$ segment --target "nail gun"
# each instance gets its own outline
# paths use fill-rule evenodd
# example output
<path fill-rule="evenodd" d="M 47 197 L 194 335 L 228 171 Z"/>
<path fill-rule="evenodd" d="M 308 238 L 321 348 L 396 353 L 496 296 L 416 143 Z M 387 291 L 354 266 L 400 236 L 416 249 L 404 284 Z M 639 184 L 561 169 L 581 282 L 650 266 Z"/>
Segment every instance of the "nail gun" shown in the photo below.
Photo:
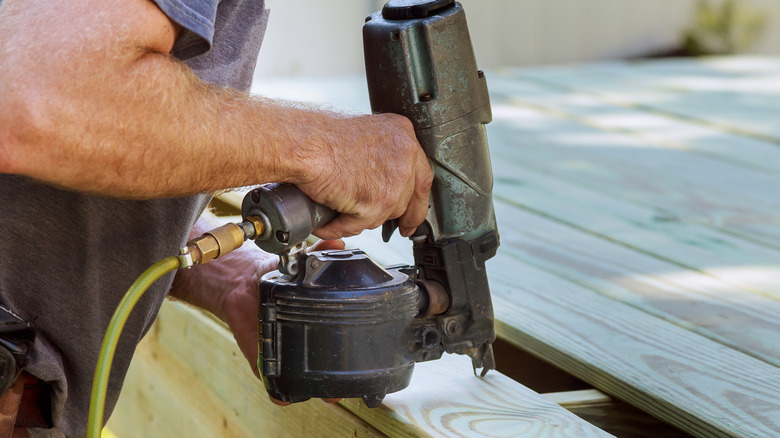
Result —
<path fill-rule="evenodd" d="M 491 343 L 496 339 L 485 261 L 495 255 L 499 242 L 492 202 L 492 175 L 485 126 L 492 119 L 485 76 L 477 67 L 462 6 L 453 0 L 390 0 L 381 11 L 369 16 L 363 28 L 364 50 L 371 107 L 374 113 L 393 112 L 411 119 L 419 142 L 433 167 L 434 177 L 427 218 L 412 236 L 414 265 L 381 267 L 361 250 L 305 252 L 305 240 L 310 233 L 335 217 L 336 212 L 315 203 L 292 184 L 272 184 L 253 189 L 243 199 L 242 216 L 263 222 L 263 233 L 253 238 L 258 247 L 281 256 L 279 269 L 264 276 L 259 285 L 259 367 L 268 393 L 276 400 L 298 402 L 313 398 L 362 398 L 369 407 L 378 406 L 386 395 L 408 386 L 415 362 L 439 359 L 444 352 L 470 355 L 475 373 L 480 369 L 482 375 L 495 367 Z M 387 242 L 397 226 L 394 220 L 383 224 L 383 239 Z"/>

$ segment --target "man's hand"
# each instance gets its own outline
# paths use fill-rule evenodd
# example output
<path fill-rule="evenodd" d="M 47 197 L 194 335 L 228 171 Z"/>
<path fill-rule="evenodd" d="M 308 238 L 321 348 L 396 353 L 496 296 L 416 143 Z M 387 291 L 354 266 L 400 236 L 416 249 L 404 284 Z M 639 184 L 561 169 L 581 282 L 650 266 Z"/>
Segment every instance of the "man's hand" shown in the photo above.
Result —
<path fill-rule="evenodd" d="M 411 121 L 394 113 L 381 115 L 353 117 L 335 119 L 332 126 L 337 132 L 333 135 L 325 137 L 319 148 L 304 149 L 301 158 L 307 172 L 297 181 L 292 181 L 315 201 L 326 205 L 343 214 L 315 232 L 322 239 L 334 239 L 359 234 L 362 230 L 376 228 L 389 219 L 399 218 L 400 233 L 408 237 L 424 219 L 428 210 L 428 202 L 433 176 L 428 160 L 416 139 Z"/>

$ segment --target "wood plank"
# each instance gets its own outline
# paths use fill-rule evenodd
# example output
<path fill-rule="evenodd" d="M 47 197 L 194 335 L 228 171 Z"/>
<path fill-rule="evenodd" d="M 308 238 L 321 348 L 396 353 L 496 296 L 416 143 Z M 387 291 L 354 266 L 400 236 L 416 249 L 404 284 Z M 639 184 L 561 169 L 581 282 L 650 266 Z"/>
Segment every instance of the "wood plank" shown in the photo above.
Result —
<path fill-rule="evenodd" d="M 780 299 L 780 251 L 735 237 L 718 230 L 685 221 L 678 217 L 659 214 L 655 209 L 632 204 L 544 175 L 505 164 L 506 160 L 494 161 L 494 173 L 496 180 L 494 194 L 496 198 L 528 209 L 587 232 L 671 262 L 683 268 L 706 273 L 742 289 L 753 291 Z"/>
<path fill-rule="evenodd" d="M 586 436 L 609 436 L 594 427 L 577 419 L 572 414 L 499 373 L 491 371 L 484 379 L 471 375 L 471 360 L 464 356 L 446 355 L 438 361 L 417 364 L 412 381 L 407 389 L 387 396 L 381 409 L 370 409 L 358 400 L 348 400 L 341 402 L 350 410 L 390 436 L 428 436 L 432 437 L 471 436 L 518 436 L 551 437 Z M 415 430 L 410 430 L 408 424 L 414 426 Z M 400 424 L 404 425 L 404 429 L 398 429 Z"/>
<path fill-rule="evenodd" d="M 545 68 L 522 70 L 520 76 L 553 86 L 591 92 L 613 103 L 666 114 L 703 124 L 714 128 L 780 144 L 780 130 L 774 116 L 780 91 L 780 62 L 777 58 L 733 57 L 699 61 L 685 60 L 656 60 L 645 63 L 608 62 L 570 68 Z"/>
<path fill-rule="evenodd" d="M 496 258 L 487 262 L 499 335 L 504 338 L 609 393 L 687 432 L 701 436 L 767 437 L 780 433 L 780 369 L 670 323 L 531 266 L 506 251 L 515 244 L 504 242 Z M 383 263 L 381 246 L 372 235 L 361 241 L 352 237 L 352 243 L 366 250 Z M 763 340 L 772 336 L 767 331 Z"/>
<path fill-rule="evenodd" d="M 498 202 L 496 208 L 502 239 L 501 255 L 520 260 L 665 320 L 752 356 L 776 365 L 780 366 L 780 301 L 753 293 L 703 273 L 684 269 L 679 266 L 634 250 L 630 248 L 515 207 Z"/>
<path fill-rule="evenodd" d="M 770 365 L 618 302 L 507 257 L 499 257 L 491 265 L 491 286 L 498 323 L 496 328 L 502 336 L 601 389 L 685 431 L 698 436 L 766 437 L 780 434 L 780 369 Z M 511 278 L 496 274 L 512 272 Z"/>
<path fill-rule="evenodd" d="M 541 394 L 547 399 L 569 410 L 588 406 L 609 404 L 614 402 L 614 398 L 596 389 L 585 389 L 583 390 L 569 391 Z"/>
<path fill-rule="evenodd" d="M 499 105 L 497 113 L 501 115 L 501 105 L 527 106 L 556 118 L 567 120 L 608 132 L 612 132 L 630 136 L 639 140 L 649 148 L 665 148 L 699 154 L 737 165 L 776 174 L 780 160 L 780 149 L 776 144 L 716 129 L 666 114 L 625 105 L 613 103 L 595 93 L 581 91 L 563 86 L 551 86 L 513 74 L 496 74 L 489 77 L 493 107 Z"/>
<path fill-rule="evenodd" d="M 499 201 L 495 204 L 502 244 L 498 257 L 522 261 L 648 313 L 757 358 L 780 366 L 780 302 L 773 298 L 762 296 L 705 273 L 687 269 L 593 234 Z M 409 241 L 396 236 L 387 244 L 383 243 L 377 231 L 371 231 L 346 240 L 351 247 L 359 247 L 383 264 L 412 263 Z M 523 199 L 555 197 L 557 193 L 566 193 L 569 189 L 534 184 L 527 171 L 512 175 L 522 181 L 522 189 L 515 194 Z M 758 275 L 751 276 L 750 268 L 743 268 L 741 274 L 750 285 L 764 284 Z M 563 205 L 573 206 L 580 193 L 574 192 L 571 199 L 564 200 Z M 613 218 L 613 212 L 596 203 L 596 209 Z M 489 275 L 500 275 L 489 268 Z M 582 202 L 589 204 L 587 197 Z M 756 267 L 753 272 L 762 272 Z"/>
<path fill-rule="evenodd" d="M 544 397 L 556 403 L 591 423 L 622 438 L 688 438 L 690 435 L 659 421 L 634 407 L 620 401 L 596 389 L 573 391 L 543 394 Z"/>
<path fill-rule="evenodd" d="M 225 328 L 197 310 L 177 302 L 166 302 L 153 329 L 141 345 L 134 360 L 126 387 L 109 427 L 120 436 L 210 437 L 215 436 L 296 436 L 301 437 L 368 436 L 465 436 L 590 437 L 609 436 L 560 407 L 497 372 L 491 372 L 484 380 L 473 376 L 469 358 L 451 356 L 441 360 L 418 365 L 409 389 L 388 396 L 380 409 L 369 409 L 359 400 L 343 400 L 342 404 L 355 413 L 316 400 L 281 408 L 269 402 L 262 384 L 253 376 L 229 333 Z"/>
<path fill-rule="evenodd" d="M 513 106 L 494 106 L 494 121 L 489 127 L 494 168 L 508 159 L 513 167 L 528 168 L 554 175 L 556 179 L 570 182 L 631 202 L 653 207 L 680 220 L 686 220 L 721 229 L 766 245 L 780 246 L 780 192 L 773 189 L 780 184 L 780 174 L 774 175 L 730 165 L 721 161 L 685 152 L 673 150 L 625 135 L 607 132 L 562 119 L 558 119 L 532 109 Z"/>

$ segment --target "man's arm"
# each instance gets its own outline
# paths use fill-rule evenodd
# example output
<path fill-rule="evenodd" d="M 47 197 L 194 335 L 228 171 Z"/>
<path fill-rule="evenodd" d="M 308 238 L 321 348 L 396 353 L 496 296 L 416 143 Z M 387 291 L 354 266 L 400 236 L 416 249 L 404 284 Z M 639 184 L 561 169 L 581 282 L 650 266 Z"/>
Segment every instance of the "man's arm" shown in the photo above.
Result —
<path fill-rule="evenodd" d="M 313 199 L 344 214 L 317 232 L 322 238 L 336 238 L 378 226 L 386 219 L 400 217 L 402 233 L 408 235 L 425 217 L 432 174 L 408 119 L 393 115 L 351 117 L 290 106 L 202 83 L 186 66 L 169 56 L 176 36 L 176 26 L 149 0 L 89 0 L 74 2 L 63 0 L 5 0 L 0 13 L 0 173 L 21 174 L 68 189 L 112 196 L 139 198 L 170 197 L 273 181 L 294 183 Z"/>

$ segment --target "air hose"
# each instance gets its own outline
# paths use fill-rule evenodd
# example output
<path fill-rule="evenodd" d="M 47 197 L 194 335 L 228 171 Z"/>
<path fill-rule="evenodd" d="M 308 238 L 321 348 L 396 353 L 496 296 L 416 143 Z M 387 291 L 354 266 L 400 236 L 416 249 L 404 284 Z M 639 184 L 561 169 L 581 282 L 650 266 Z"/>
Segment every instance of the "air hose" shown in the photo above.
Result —
<path fill-rule="evenodd" d="M 243 242 L 263 233 L 263 223 L 259 218 L 249 217 L 240 224 L 229 223 L 208 232 L 202 236 L 189 242 L 182 248 L 180 255 L 167 257 L 154 264 L 141 274 L 132 284 L 119 303 L 110 321 L 102 342 L 94 375 L 90 402 L 87 434 L 87 438 L 100 438 L 103 424 L 105 401 L 111 366 L 120 335 L 131 312 L 138 301 L 152 284 L 165 275 L 180 268 L 188 268 L 197 264 L 202 264 L 228 253 L 241 246 Z"/>
<path fill-rule="evenodd" d="M 100 438 L 102 430 L 105 400 L 111 365 L 119 338 L 130 313 L 139 299 L 153 283 L 166 274 L 179 268 L 181 263 L 178 257 L 172 256 L 163 259 L 153 265 L 140 275 L 130 287 L 118 305 L 111 319 L 103 339 L 94 376 L 90 401 L 88 428 L 88 438 Z"/>

